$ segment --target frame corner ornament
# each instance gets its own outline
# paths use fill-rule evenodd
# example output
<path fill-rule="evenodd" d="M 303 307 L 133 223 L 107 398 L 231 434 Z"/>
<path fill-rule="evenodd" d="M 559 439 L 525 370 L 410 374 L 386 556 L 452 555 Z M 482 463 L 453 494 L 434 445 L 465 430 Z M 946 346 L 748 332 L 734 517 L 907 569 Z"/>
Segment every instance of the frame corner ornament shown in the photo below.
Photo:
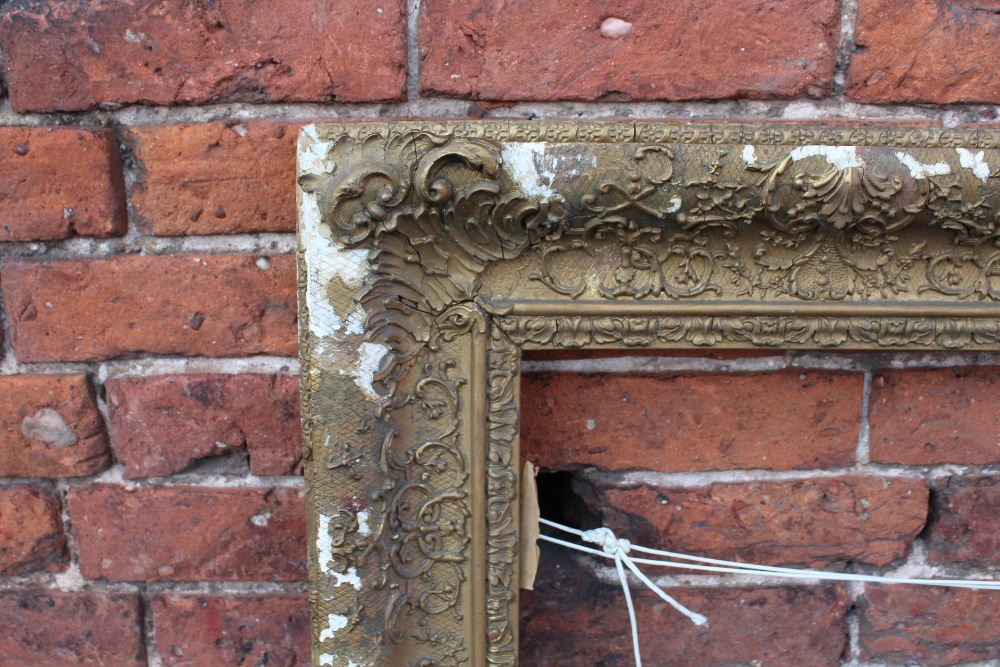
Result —
<path fill-rule="evenodd" d="M 690 123 L 457 121 L 323 124 L 304 128 L 299 143 L 300 287 L 303 419 L 309 466 L 314 665 L 512 666 L 517 664 L 518 373 L 521 348 L 696 347 L 859 349 L 996 349 L 1000 342 L 1000 132 L 980 130 Z"/>

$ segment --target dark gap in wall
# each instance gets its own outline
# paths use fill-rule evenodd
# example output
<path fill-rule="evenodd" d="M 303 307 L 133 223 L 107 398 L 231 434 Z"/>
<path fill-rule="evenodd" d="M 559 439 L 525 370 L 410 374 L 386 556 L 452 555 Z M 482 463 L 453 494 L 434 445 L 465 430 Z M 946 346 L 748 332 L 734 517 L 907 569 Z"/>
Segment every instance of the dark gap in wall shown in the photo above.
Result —
<path fill-rule="evenodd" d="M 541 470 L 536 477 L 540 512 L 540 517 L 571 527 L 584 530 L 595 528 L 601 525 L 601 518 L 593 513 L 574 487 L 574 478 L 580 473 L 569 471 L 551 471 Z M 566 533 L 557 535 L 564 539 L 571 539 Z M 548 534 L 550 529 L 542 529 Z"/>
<path fill-rule="evenodd" d="M 950 478 L 930 485 L 928 500 L 928 506 L 926 522 L 921 530 L 917 535 L 915 540 L 920 541 L 926 544 L 930 541 L 932 532 L 935 526 L 941 518 L 943 501 L 941 497 L 941 492 L 942 488 L 946 488 L 950 482 Z"/>
<path fill-rule="evenodd" d="M 250 474 L 250 465 L 248 447 L 244 444 L 236 447 L 220 449 L 218 453 L 211 453 L 204 457 L 196 459 L 187 467 L 173 474 L 218 474 L 244 476 Z"/>
<path fill-rule="evenodd" d="M 840 657 L 841 664 L 850 664 L 853 660 L 852 654 L 851 635 L 852 631 L 851 628 L 853 621 L 859 617 L 860 611 L 859 603 L 856 599 L 845 611 L 843 624 L 844 630 L 844 639 L 843 650 Z"/>

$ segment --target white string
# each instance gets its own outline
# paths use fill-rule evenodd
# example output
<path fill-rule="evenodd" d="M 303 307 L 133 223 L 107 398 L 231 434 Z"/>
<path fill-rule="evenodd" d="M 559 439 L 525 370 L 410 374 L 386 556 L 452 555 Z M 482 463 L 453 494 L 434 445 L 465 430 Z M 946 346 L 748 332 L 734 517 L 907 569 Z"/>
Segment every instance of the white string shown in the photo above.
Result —
<path fill-rule="evenodd" d="M 583 540 L 601 546 L 600 550 L 540 534 L 539 539 L 585 553 L 614 560 L 629 613 L 636 667 L 642 667 L 638 635 L 638 627 L 632 598 L 624 568 L 628 568 L 639 580 L 662 599 L 700 626 L 708 624 L 707 618 L 686 608 L 666 593 L 637 568 L 637 564 L 710 572 L 748 574 L 786 578 L 920 585 L 990 590 L 1000 590 L 1000 581 L 960 579 L 916 579 L 845 573 L 833 573 L 814 570 L 786 568 L 699 557 L 633 545 L 627 540 L 618 538 L 610 529 L 603 527 L 587 531 L 579 530 L 539 517 L 540 524 L 577 536 Z M 674 560 L 634 558 L 629 555 L 633 551 Z"/>
<path fill-rule="evenodd" d="M 697 625 L 707 625 L 707 619 L 703 615 L 695 613 L 683 606 L 648 579 L 636 566 L 633 560 L 628 554 L 634 548 L 628 540 L 618 538 L 610 529 L 602 527 L 592 530 L 579 532 L 580 537 L 585 541 L 600 545 L 606 555 L 610 555 L 619 560 L 633 572 L 642 582 L 662 599 L 686 616 Z"/>
<path fill-rule="evenodd" d="M 606 528 L 599 528 L 593 530 L 580 532 L 579 536 L 585 541 L 600 545 L 604 551 L 603 555 L 613 557 L 620 583 L 622 587 L 631 625 L 631 631 L 636 667 L 642 667 L 636 616 L 627 577 L 622 563 L 628 563 L 629 569 L 635 571 L 635 567 L 628 558 L 630 543 L 626 540 L 617 538 L 612 531 Z"/>
<path fill-rule="evenodd" d="M 708 572 L 745 574 L 814 580 L 855 581 L 874 583 L 903 584 L 965 588 L 976 590 L 1000 590 L 1000 580 L 903 578 L 849 573 L 838 573 L 815 570 L 786 568 L 737 562 L 693 556 L 673 552 L 657 550 L 630 544 L 631 551 L 700 563 L 710 563 L 717 566 L 699 565 L 660 559 L 630 558 L 633 563 L 639 564 Z M 601 552 L 540 534 L 541 539 L 586 552 L 592 555 L 606 556 Z M 583 532 L 545 519 L 539 518 L 540 523 L 562 531 L 582 537 Z"/>
<path fill-rule="evenodd" d="M 665 592 L 638 569 L 629 554 L 633 547 L 628 540 L 618 538 L 610 529 L 603 527 L 587 531 L 580 531 L 540 518 L 539 523 L 577 535 L 584 541 L 593 543 L 603 547 L 600 551 L 540 534 L 541 539 L 584 552 L 613 559 L 622 588 L 630 620 L 633 649 L 636 667 L 642 667 L 637 621 L 627 576 L 625 572 L 625 566 L 650 589 L 662 599 L 699 626 L 705 626 L 709 623 L 706 617 L 686 608 Z"/>
<path fill-rule="evenodd" d="M 620 555 L 616 555 L 614 560 L 619 578 L 622 588 L 631 624 L 633 648 L 635 659 L 636 667 L 642 667 L 641 656 L 638 634 L 638 627 L 634 607 L 626 574 L 622 564 L 622 559 Z"/>

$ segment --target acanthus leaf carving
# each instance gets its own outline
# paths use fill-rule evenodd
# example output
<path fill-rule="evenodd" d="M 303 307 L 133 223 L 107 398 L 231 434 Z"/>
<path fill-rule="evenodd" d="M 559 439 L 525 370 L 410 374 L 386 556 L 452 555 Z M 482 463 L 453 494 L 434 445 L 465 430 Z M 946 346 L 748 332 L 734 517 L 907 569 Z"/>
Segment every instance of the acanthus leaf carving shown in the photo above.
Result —
<path fill-rule="evenodd" d="M 1000 132 L 966 130 L 760 127 L 722 124 L 490 122 L 343 125 L 320 157 L 324 171 L 303 175 L 299 184 L 315 197 L 325 234 L 344 250 L 367 254 L 369 273 L 360 287 L 341 275 L 322 288 L 352 295 L 362 315 L 364 341 L 390 348 L 370 380 L 379 398 L 325 442 L 316 427 L 307 428 L 309 445 L 321 453 L 313 472 L 366 490 L 348 502 L 368 502 L 368 508 L 329 513 L 329 568 L 343 577 L 360 570 L 382 606 L 364 605 L 366 590 L 332 609 L 349 620 L 352 642 L 368 619 L 384 618 L 383 641 L 367 644 L 414 667 L 468 667 L 479 648 L 469 640 L 469 553 L 486 558 L 485 660 L 495 667 L 516 665 L 516 383 L 518 347 L 786 347 L 883 349 L 993 347 L 1000 345 L 1000 320 L 988 307 L 1000 301 L 1000 203 L 995 170 L 972 177 L 955 148 L 998 149 Z M 485 442 L 474 441 L 459 415 L 473 399 L 487 404 Z M 505 161 L 505 144 L 526 141 L 545 144 L 518 173 Z M 485 368 L 470 369 L 466 339 L 486 340 Z M 517 300 L 552 303 L 530 315 L 516 311 Z M 303 384 L 309 414 L 317 409 L 309 398 L 323 383 L 313 378 Z M 475 469 L 485 473 L 485 498 L 470 482 Z M 485 535 L 472 535 L 473 518 L 486 512 Z M 921 304 L 933 302 L 935 313 L 919 314 Z M 577 167 L 560 170 L 560 158 Z"/>
<path fill-rule="evenodd" d="M 699 299 L 709 295 L 766 298 L 786 296 L 803 300 L 889 300 L 902 294 L 932 291 L 950 297 L 996 300 L 996 256 L 989 248 L 1000 248 L 999 199 L 974 192 L 952 175 L 960 167 L 943 160 L 929 166 L 900 151 L 873 148 L 846 153 L 816 148 L 759 162 L 753 150 L 714 149 L 700 165 L 674 165 L 675 152 L 663 153 L 670 166 L 662 178 L 649 178 L 638 167 L 650 147 L 642 145 L 635 149 L 626 187 L 609 180 L 598 185 L 600 195 L 586 194 L 580 199 L 579 214 L 565 216 L 537 250 L 536 270 L 529 276 L 559 295 L 574 298 Z M 610 282 L 586 280 L 560 269 L 574 257 L 596 257 L 603 248 L 616 248 L 619 256 Z M 930 253 L 924 230 L 944 232 Z M 671 202 L 670 209 L 654 208 L 649 201 Z M 615 195 L 614 204 L 599 203 L 609 194 Z M 689 175 L 701 167 L 705 176 Z M 675 173 L 686 177 L 669 179 Z"/>

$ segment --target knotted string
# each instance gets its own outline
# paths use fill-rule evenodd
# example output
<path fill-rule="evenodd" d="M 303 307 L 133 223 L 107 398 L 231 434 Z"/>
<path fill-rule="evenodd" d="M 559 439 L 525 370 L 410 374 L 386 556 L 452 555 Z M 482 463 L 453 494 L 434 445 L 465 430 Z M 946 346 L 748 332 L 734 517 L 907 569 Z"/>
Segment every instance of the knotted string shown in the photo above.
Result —
<path fill-rule="evenodd" d="M 642 667 L 637 621 L 627 576 L 625 570 L 625 566 L 650 589 L 662 599 L 699 626 L 707 626 L 708 622 L 706 617 L 686 608 L 665 592 L 640 571 L 629 555 L 633 545 L 627 540 L 617 538 L 613 531 L 605 527 L 585 531 L 581 531 L 540 518 L 540 523 L 578 536 L 584 541 L 596 544 L 602 548 L 602 552 L 544 535 L 538 535 L 541 539 L 582 551 L 611 558 L 614 560 L 630 619 L 632 641 L 636 667 Z"/>
<path fill-rule="evenodd" d="M 599 550 L 546 535 L 539 535 L 539 539 L 589 554 L 614 560 L 629 614 L 636 667 L 642 667 L 636 617 L 625 568 L 629 569 L 639 580 L 662 599 L 699 626 L 708 626 L 708 618 L 686 608 L 666 593 L 638 569 L 639 564 L 708 572 L 746 574 L 784 578 L 920 585 L 990 590 L 1000 590 L 1000 581 L 960 579 L 914 579 L 777 567 L 708 558 L 652 549 L 632 544 L 627 540 L 618 538 L 609 528 L 602 527 L 585 532 L 539 517 L 540 524 L 577 536 L 582 540 L 600 546 Z M 632 551 L 674 560 L 639 558 L 630 556 Z"/>

